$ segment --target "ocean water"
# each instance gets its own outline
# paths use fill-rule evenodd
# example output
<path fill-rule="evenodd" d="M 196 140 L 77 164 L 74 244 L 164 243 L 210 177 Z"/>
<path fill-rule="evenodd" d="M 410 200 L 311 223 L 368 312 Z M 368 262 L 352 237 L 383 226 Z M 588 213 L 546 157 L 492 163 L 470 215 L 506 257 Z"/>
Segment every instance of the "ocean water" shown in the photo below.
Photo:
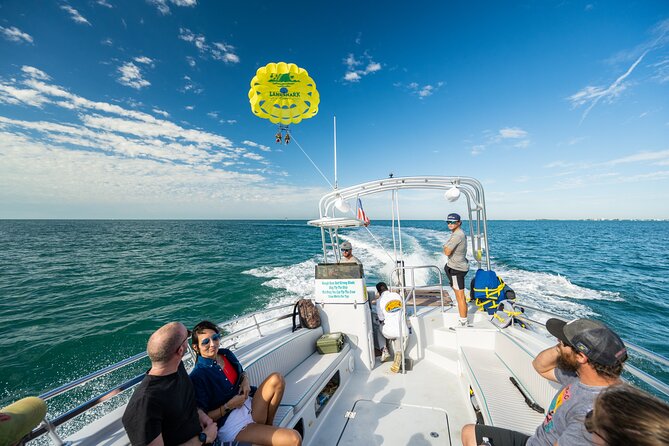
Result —
<path fill-rule="evenodd" d="M 247 312 L 312 295 L 314 264 L 322 258 L 320 232 L 303 221 L 12 221 L 0 221 L 0 407 L 23 396 L 38 394 L 144 350 L 149 334 L 165 322 L 178 320 L 190 327 L 205 317 L 219 322 Z M 669 254 L 669 222 L 605 221 L 490 221 L 489 236 L 493 269 L 517 292 L 519 302 L 533 304 L 568 317 L 585 316 L 600 319 L 613 327 L 623 338 L 669 357 Z M 404 221 L 402 242 L 408 264 L 445 264 L 441 248 L 448 236 L 444 221 Z M 354 245 L 354 253 L 364 264 L 369 285 L 386 279 L 394 266 L 389 255 L 365 229 L 346 230 L 344 236 Z M 377 239 L 392 247 L 390 222 L 374 222 L 369 228 Z M 104 377 L 86 395 L 103 390 L 113 381 Z M 125 373 L 130 376 L 148 368 L 146 362 Z M 667 380 L 669 372 L 644 365 Z M 416 281 L 435 280 L 424 273 Z M 83 392 L 75 398 L 87 398 Z"/>

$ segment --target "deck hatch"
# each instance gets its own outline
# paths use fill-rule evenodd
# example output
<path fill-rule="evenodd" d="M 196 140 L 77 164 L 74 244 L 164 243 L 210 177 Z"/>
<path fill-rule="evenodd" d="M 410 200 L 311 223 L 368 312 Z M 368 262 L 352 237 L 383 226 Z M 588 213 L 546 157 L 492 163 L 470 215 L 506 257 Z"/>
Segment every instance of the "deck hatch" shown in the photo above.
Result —
<path fill-rule="evenodd" d="M 368 400 L 357 400 L 350 411 L 346 413 L 347 420 L 337 444 L 338 446 L 369 445 L 408 445 L 412 444 L 431 445 L 451 445 L 450 432 L 447 413 L 443 409 Z"/>

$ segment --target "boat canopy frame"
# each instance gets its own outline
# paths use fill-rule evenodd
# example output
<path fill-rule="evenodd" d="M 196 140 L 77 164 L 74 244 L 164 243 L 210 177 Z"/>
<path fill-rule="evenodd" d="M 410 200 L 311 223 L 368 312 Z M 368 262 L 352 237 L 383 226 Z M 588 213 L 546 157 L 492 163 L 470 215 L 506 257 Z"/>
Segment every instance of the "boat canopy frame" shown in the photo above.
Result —
<path fill-rule="evenodd" d="M 338 202 L 361 198 L 365 196 L 374 195 L 390 191 L 393 195 L 393 237 L 395 237 L 394 227 L 395 219 L 398 223 L 398 231 L 400 243 L 400 256 L 402 256 L 401 241 L 401 227 L 397 194 L 399 190 L 439 190 L 446 191 L 456 188 L 459 192 L 456 198 L 461 194 L 465 196 L 467 202 L 471 248 L 475 258 L 481 268 L 483 262 L 490 271 L 490 263 L 487 232 L 487 217 L 484 191 L 481 183 L 474 178 L 458 176 L 426 176 L 392 177 L 368 182 L 341 189 L 335 189 L 322 197 L 319 202 L 319 219 L 307 223 L 321 228 L 322 245 L 324 262 L 328 264 L 329 252 L 336 262 L 340 261 L 340 245 L 339 232 L 340 228 L 365 226 L 365 222 L 357 218 L 343 217 L 336 216 Z M 395 258 L 396 263 L 400 259 Z"/>

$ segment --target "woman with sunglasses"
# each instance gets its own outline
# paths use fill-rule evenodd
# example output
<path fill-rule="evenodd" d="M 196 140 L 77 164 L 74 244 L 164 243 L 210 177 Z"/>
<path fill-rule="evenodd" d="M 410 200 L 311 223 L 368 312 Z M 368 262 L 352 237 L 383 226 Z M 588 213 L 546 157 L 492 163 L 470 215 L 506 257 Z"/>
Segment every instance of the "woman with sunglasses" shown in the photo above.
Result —
<path fill-rule="evenodd" d="M 229 349 L 220 348 L 221 335 L 217 326 L 211 322 L 206 320 L 197 324 L 192 330 L 192 346 L 197 356 L 195 366 L 190 375 L 195 391 L 197 405 L 218 424 L 218 439 L 225 442 L 235 441 L 270 446 L 286 446 L 301 445 L 301 438 L 298 432 L 292 429 L 280 428 L 273 426 L 274 417 L 282 398 L 285 387 L 285 381 L 279 373 L 271 373 L 257 388 L 251 385 L 239 361 Z"/>
<path fill-rule="evenodd" d="M 611 386 L 599 394 L 594 404 L 594 408 L 587 414 L 584 423 L 587 431 L 592 434 L 594 444 L 600 446 L 625 446 L 629 445 L 646 446 L 664 446 L 669 445 L 669 405 L 662 401 L 644 392 L 626 384 Z"/>

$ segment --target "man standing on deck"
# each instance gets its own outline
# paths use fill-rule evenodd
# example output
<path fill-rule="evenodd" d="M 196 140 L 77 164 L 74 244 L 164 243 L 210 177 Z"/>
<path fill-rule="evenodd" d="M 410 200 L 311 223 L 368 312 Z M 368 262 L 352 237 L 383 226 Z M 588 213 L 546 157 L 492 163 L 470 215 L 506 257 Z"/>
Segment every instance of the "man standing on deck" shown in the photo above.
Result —
<path fill-rule="evenodd" d="M 461 228 L 461 216 L 456 213 L 452 213 L 447 216 L 447 221 L 448 227 L 451 231 L 451 237 L 443 247 L 444 254 L 448 256 L 448 260 L 444 268 L 450 284 L 455 294 L 460 318 L 457 326 L 464 327 L 468 326 L 467 313 L 467 305 L 465 295 L 465 277 L 467 274 L 469 266 L 466 256 L 467 251 L 466 236 L 464 232 Z"/>
<path fill-rule="evenodd" d="M 341 249 L 342 255 L 340 263 L 353 263 L 362 264 L 356 257 L 352 255 L 352 246 L 350 242 L 346 241 L 341 244 Z"/>
<path fill-rule="evenodd" d="M 587 413 L 591 410 L 597 395 L 608 386 L 618 383 L 627 355 L 624 344 L 617 334 L 605 325 L 594 320 L 578 319 L 567 323 L 561 320 L 553 318 L 547 321 L 546 326 L 549 332 L 559 340 L 558 344 L 539 353 L 533 362 L 534 369 L 544 378 L 560 383 L 563 387 L 555 396 L 549 407 L 544 421 L 531 437 L 519 432 L 491 426 L 468 424 L 462 428 L 462 446 L 474 446 L 482 443 L 485 436 L 493 446 L 588 446 L 592 444 L 592 436 L 585 427 L 584 423 Z"/>
<path fill-rule="evenodd" d="M 163 326 L 151 335 L 147 345 L 147 350 L 152 366 L 133 394 L 122 418 L 123 425 L 133 446 L 152 446 L 187 445 L 198 446 L 217 443 L 217 425 L 203 412 L 197 408 L 194 390 L 181 359 L 186 351 L 189 334 L 185 326 L 177 322 L 172 322 Z"/>

